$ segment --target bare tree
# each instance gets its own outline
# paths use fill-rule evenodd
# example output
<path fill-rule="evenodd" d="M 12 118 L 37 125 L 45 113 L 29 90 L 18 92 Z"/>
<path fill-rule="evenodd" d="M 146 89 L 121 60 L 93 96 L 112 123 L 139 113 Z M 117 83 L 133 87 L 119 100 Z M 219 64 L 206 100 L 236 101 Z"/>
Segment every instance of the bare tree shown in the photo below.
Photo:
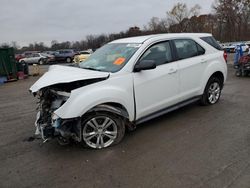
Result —
<path fill-rule="evenodd" d="M 237 7 L 237 1 L 239 0 L 216 0 L 214 4 L 213 5 L 213 9 L 215 10 L 217 18 L 218 23 L 217 24 L 221 25 L 220 37 L 223 41 L 227 40 L 232 41 L 236 40 L 236 29 L 235 24 L 236 24 L 238 8 Z"/>
<path fill-rule="evenodd" d="M 76 41 L 72 42 L 68 41 L 64 42 L 59 42 L 55 40 L 51 41 L 51 50 L 56 50 L 60 49 L 73 48 L 79 50 L 96 49 L 113 40 L 132 36 L 136 36 L 156 33 L 177 32 L 206 32 L 211 33 L 215 36 L 217 40 L 223 41 L 246 40 L 250 40 L 250 0 L 214 0 L 213 7 L 213 14 L 200 15 L 201 6 L 197 5 L 190 8 L 189 9 L 185 3 L 178 3 L 173 6 L 172 9 L 167 12 L 167 16 L 164 18 L 152 17 L 144 28 L 142 29 L 136 26 L 129 27 L 128 30 L 117 33 L 94 35 L 89 35 L 84 39 L 80 41 Z M 19 51 L 30 50 L 43 50 L 49 48 L 43 44 L 45 43 L 33 43 Z M 4 46 L 12 46 L 18 47 L 17 43 L 13 42 L 10 44 L 4 44 Z"/>
<path fill-rule="evenodd" d="M 186 32 L 189 24 L 189 18 L 193 16 L 198 16 L 200 12 L 201 7 L 198 5 L 196 5 L 190 9 L 188 9 L 187 5 L 184 3 L 177 3 L 171 10 L 167 12 L 167 19 L 170 26 L 170 32 Z"/>

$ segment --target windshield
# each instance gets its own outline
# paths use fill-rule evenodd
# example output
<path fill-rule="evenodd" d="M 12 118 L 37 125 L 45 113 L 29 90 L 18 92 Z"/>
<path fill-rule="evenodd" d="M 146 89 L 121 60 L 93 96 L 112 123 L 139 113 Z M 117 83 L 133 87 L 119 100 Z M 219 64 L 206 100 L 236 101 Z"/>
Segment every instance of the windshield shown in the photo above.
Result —
<path fill-rule="evenodd" d="M 100 71 L 109 72 L 116 72 L 122 69 L 137 50 L 140 46 L 140 44 L 122 43 L 112 43 L 104 46 L 99 49 L 94 53 L 86 60 L 80 63 L 79 65 L 81 68 Z"/>

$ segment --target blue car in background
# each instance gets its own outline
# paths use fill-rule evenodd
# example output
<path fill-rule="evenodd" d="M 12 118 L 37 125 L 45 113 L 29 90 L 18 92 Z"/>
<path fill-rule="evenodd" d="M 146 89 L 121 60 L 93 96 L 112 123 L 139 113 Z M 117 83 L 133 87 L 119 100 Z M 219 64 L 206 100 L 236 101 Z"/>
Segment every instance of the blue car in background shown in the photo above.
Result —
<path fill-rule="evenodd" d="M 225 44 L 222 46 L 224 50 L 228 53 L 235 53 L 235 49 L 237 45 L 240 45 L 242 49 L 243 52 L 248 52 L 249 50 L 249 46 L 243 43 L 233 43 L 231 44 Z"/>
<path fill-rule="evenodd" d="M 55 52 L 54 57 L 55 55 L 55 61 L 58 62 L 62 62 L 71 63 L 73 60 L 75 55 L 77 55 L 77 52 L 75 50 L 71 49 L 62 49 L 64 50 L 59 50 Z"/>

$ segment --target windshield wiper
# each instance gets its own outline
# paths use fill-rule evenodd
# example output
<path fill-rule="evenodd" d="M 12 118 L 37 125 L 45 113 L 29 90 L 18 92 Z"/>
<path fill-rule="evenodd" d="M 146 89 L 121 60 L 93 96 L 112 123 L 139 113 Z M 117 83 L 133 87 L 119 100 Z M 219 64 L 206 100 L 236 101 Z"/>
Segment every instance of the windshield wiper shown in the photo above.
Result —
<path fill-rule="evenodd" d="M 89 67 L 81 67 L 84 69 L 96 71 L 101 71 L 101 70 Z"/>
<path fill-rule="evenodd" d="M 66 66 L 76 67 L 80 67 L 78 63 L 73 63 Z"/>

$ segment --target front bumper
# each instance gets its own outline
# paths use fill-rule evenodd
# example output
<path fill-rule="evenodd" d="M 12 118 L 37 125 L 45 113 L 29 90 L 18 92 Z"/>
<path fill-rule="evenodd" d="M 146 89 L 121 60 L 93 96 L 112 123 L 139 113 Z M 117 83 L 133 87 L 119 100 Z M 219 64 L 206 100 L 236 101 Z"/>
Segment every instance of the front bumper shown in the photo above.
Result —
<path fill-rule="evenodd" d="M 36 136 L 40 136 L 43 140 L 45 142 L 54 138 L 58 137 L 62 137 L 66 139 L 73 139 L 76 141 L 80 142 L 82 137 L 81 136 L 81 118 L 63 119 L 62 119 L 58 117 L 51 120 L 53 121 L 49 124 L 43 124 L 39 123 L 40 113 L 41 112 L 38 112 L 37 117 L 37 119 L 35 123 L 36 130 L 35 133 Z"/>

